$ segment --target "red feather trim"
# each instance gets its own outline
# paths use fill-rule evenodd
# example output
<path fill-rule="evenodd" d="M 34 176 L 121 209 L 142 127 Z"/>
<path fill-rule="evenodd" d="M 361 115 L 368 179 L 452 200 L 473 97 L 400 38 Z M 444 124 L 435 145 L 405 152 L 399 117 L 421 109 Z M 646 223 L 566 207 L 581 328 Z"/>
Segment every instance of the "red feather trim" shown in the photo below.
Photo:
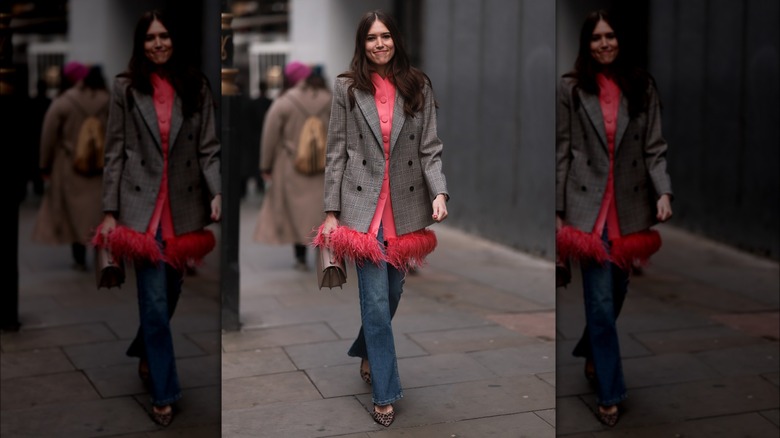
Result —
<path fill-rule="evenodd" d="M 559 260 L 565 260 L 569 259 L 576 260 L 591 260 L 603 264 L 609 260 L 609 256 L 605 248 L 602 240 L 596 235 L 592 233 L 586 233 L 572 226 L 563 226 L 556 234 L 556 244 Z"/>
<path fill-rule="evenodd" d="M 201 263 L 203 258 L 214 249 L 216 242 L 213 232 L 209 230 L 201 230 L 174 237 L 165 241 L 164 251 L 161 251 L 156 239 L 149 234 L 141 233 L 125 226 L 119 225 L 109 234 L 105 243 L 101 234 L 101 226 L 98 226 L 91 240 L 91 244 L 97 247 L 102 247 L 106 244 L 115 257 L 133 260 L 142 260 L 154 263 L 165 261 L 177 269 L 184 270 L 188 261 L 192 261 L 196 264 Z"/>
<path fill-rule="evenodd" d="M 630 234 L 611 241 L 611 258 L 613 263 L 625 270 L 629 270 L 635 261 L 641 264 L 645 264 L 652 255 L 660 249 L 661 245 L 661 237 L 657 230 L 645 230 L 640 232 Z"/>
<path fill-rule="evenodd" d="M 215 236 L 211 230 L 202 229 L 169 239 L 165 241 L 165 250 L 164 250 L 166 261 L 175 268 L 182 271 L 186 268 L 188 261 L 191 261 L 196 265 L 200 264 L 205 256 L 214 249 L 216 242 Z"/>
<path fill-rule="evenodd" d="M 428 229 L 424 229 L 411 233 L 402 235 L 398 237 L 388 239 L 386 262 L 403 271 L 407 271 L 411 268 L 422 267 L 425 263 L 425 257 L 433 251 L 437 245 L 437 240 L 434 232 Z"/>
<path fill-rule="evenodd" d="M 348 258 L 357 262 L 369 261 L 375 264 L 384 261 L 405 272 L 410 268 L 422 266 L 425 262 L 425 257 L 435 249 L 437 242 L 434 232 L 426 229 L 389 239 L 387 246 L 387 254 L 383 253 L 380 245 L 376 238 L 366 233 L 362 233 L 345 226 L 339 226 L 330 234 L 329 245 L 336 257 L 343 259 Z M 322 233 L 323 226 L 320 226 L 312 242 L 313 247 L 325 247 L 325 239 Z"/>

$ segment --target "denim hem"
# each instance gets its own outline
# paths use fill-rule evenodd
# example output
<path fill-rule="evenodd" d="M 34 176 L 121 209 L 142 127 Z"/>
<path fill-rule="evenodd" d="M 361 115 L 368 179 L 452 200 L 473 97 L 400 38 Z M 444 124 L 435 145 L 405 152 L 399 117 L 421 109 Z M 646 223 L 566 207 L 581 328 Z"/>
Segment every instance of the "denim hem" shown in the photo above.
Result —
<path fill-rule="evenodd" d="M 616 405 L 621 402 L 625 400 L 627 398 L 627 394 L 623 392 L 623 394 L 616 398 L 605 402 L 601 401 L 598 401 L 598 404 L 605 407 L 610 406 Z"/>
<path fill-rule="evenodd" d="M 385 406 L 391 404 L 400 399 L 403 398 L 403 391 L 400 391 L 398 395 L 387 400 L 384 400 L 380 402 L 378 402 L 372 398 L 372 401 L 374 405 L 381 406 Z"/>
<path fill-rule="evenodd" d="M 177 401 L 182 397 L 181 393 L 179 393 L 175 395 L 175 396 L 165 400 L 161 401 L 157 401 L 151 400 L 152 404 L 157 407 L 163 407 L 171 404 Z"/>

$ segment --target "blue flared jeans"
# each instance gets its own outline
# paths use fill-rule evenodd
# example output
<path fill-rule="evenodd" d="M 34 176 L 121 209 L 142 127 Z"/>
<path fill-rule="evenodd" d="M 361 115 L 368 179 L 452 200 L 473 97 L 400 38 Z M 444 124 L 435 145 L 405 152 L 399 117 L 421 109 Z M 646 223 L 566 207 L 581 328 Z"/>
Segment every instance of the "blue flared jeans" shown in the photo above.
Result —
<path fill-rule="evenodd" d="M 573 352 L 574 356 L 591 359 L 594 365 L 598 395 L 598 403 L 603 406 L 613 406 L 627 397 L 622 367 L 616 322 L 622 308 L 628 288 L 629 273 L 610 262 L 603 264 L 584 261 L 581 266 L 586 318 L 586 326 L 580 339 Z M 609 250 L 606 227 L 603 234 L 604 243 Z"/>
<path fill-rule="evenodd" d="M 373 403 L 380 406 L 391 404 L 403 396 L 399 375 L 391 321 L 397 309 L 401 297 L 405 277 L 403 273 L 383 261 L 377 264 L 366 261 L 357 261 L 356 266 L 360 299 L 361 319 L 362 324 L 357 337 L 348 352 L 349 356 L 368 359 L 371 374 Z M 384 249 L 382 227 L 380 227 L 377 238 Z"/>
<path fill-rule="evenodd" d="M 176 368 L 170 320 L 173 315 L 180 296 L 183 280 L 182 273 L 166 263 L 135 262 L 135 268 L 137 284 L 140 325 L 135 338 L 127 351 L 128 356 L 146 359 L 149 368 L 151 400 L 154 406 L 166 406 L 181 398 L 181 392 Z M 162 246 L 161 236 L 158 231 L 157 241 Z"/>

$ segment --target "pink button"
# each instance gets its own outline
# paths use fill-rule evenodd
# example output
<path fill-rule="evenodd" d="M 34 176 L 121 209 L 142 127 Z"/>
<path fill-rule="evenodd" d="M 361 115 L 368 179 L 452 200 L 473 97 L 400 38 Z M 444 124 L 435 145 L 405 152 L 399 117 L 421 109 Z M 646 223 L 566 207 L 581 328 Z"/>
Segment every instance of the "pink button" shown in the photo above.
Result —
<path fill-rule="evenodd" d="M 387 153 L 385 153 L 385 159 L 386 161 L 389 160 L 389 154 Z"/>
<path fill-rule="evenodd" d="M 389 137 L 387 136 L 383 136 L 383 142 L 389 142 Z"/>
<path fill-rule="evenodd" d="M 380 195 L 380 199 L 382 200 L 386 199 L 386 194 L 382 193 Z"/>
<path fill-rule="evenodd" d="M 380 102 L 384 104 L 385 103 L 387 102 L 386 96 L 385 98 L 384 96 L 380 98 Z"/>
<path fill-rule="evenodd" d="M 386 123 L 388 122 L 388 118 L 385 116 L 386 117 L 382 117 L 381 121 L 382 123 Z"/>

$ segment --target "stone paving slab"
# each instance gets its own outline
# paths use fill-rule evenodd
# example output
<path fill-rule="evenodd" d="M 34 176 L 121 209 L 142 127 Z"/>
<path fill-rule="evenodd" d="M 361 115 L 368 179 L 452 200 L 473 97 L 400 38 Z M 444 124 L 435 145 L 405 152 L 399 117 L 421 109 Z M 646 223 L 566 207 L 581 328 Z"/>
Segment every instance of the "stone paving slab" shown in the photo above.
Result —
<path fill-rule="evenodd" d="M 732 328 L 743 332 L 755 337 L 759 337 L 773 341 L 780 341 L 780 312 L 776 311 L 768 312 L 733 313 L 713 315 L 712 319 Z"/>
<path fill-rule="evenodd" d="M 372 438 L 387 438 L 400 436 L 407 438 L 456 437 L 482 437 L 541 438 L 555 438 L 555 428 L 534 413 L 521 413 L 512 415 L 503 415 L 486 418 L 459 421 L 405 429 L 394 426 L 387 430 L 369 433 L 368 436 Z"/>
<path fill-rule="evenodd" d="M 471 328 L 415 333 L 408 335 L 430 354 L 460 352 L 468 352 L 524 345 L 537 342 L 536 339 L 524 336 L 500 326 L 493 326 Z"/>
<path fill-rule="evenodd" d="M 510 313 L 490 314 L 486 315 L 487 319 L 496 323 L 506 328 L 517 332 L 528 337 L 533 337 L 545 341 L 555 341 L 555 312 L 551 311 L 545 312 L 521 313 Z"/>
<path fill-rule="evenodd" d="M 22 377 L 15 379 L 4 380 L 0 392 L 0 403 L 3 407 L 4 417 L 13 416 L 12 412 L 38 406 L 55 405 L 77 401 L 86 401 L 98 399 L 99 395 L 82 372 L 73 371 L 64 373 Z"/>
<path fill-rule="evenodd" d="M 772 423 L 779 428 L 780 428 L 780 409 L 772 409 L 774 410 L 761 411 L 759 412 L 761 415 Z"/>
<path fill-rule="evenodd" d="M 0 355 L 0 379 L 4 380 L 22 377 L 65 372 L 74 370 L 75 368 L 60 348 L 46 348 L 26 351 L 14 352 L 3 352 Z"/>
<path fill-rule="evenodd" d="M 226 352 L 221 355 L 222 360 L 222 364 L 221 368 L 223 381 L 237 378 L 254 376 L 268 374 L 273 374 L 297 370 L 296 366 L 281 347 L 273 347 L 273 348 L 250 350 L 237 352 Z"/>
<path fill-rule="evenodd" d="M 44 437 L 49 436 L 72 437 L 101 437 L 155 430 L 155 426 L 141 407 L 132 398 L 118 398 L 115 399 L 82 401 L 72 400 L 66 403 L 16 411 L 11 415 L 4 413 L 3 420 L 0 424 L 0 435 L 7 437 Z"/>
<path fill-rule="evenodd" d="M 497 376 L 486 367 L 467 354 L 461 353 L 451 353 L 449 354 L 441 354 L 411 358 L 399 359 L 398 364 L 402 384 L 404 388 L 410 388 L 440 385 L 479 380 L 493 379 Z"/>
<path fill-rule="evenodd" d="M 279 403 L 300 402 L 319 400 L 323 398 L 305 373 L 300 371 L 286 373 L 237 378 L 222 381 L 222 411 L 226 411 L 249 408 L 264 405 Z"/>
<path fill-rule="evenodd" d="M 521 346 L 467 353 L 468 355 L 498 376 L 508 377 L 512 376 L 527 375 L 548 372 L 555 369 L 555 345 L 551 342 L 538 342 Z"/>
<path fill-rule="evenodd" d="M 562 437 L 576 438 L 593 436 L 589 433 L 601 430 L 606 429 L 606 426 L 601 425 L 587 405 L 577 396 L 563 396 L 559 394 L 556 400 L 556 430 L 557 436 Z"/>
<path fill-rule="evenodd" d="M 735 376 L 758 375 L 775 372 L 780 368 L 780 350 L 777 343 L 771 342 L 763 342 L 742 347 L 712 350 L 694 354 L 699 360 L 711 367 L 723 376 Z"/>
<path fill-rule="evenodd" d="M 3 333 L 0 337 L 3 352 L 10 351 L 19 351 L 73 345 L 112 340 L 117 338 L 104 324 L 98 323 L 49 328 L 37 330 L 25 330 L 15 333 Z"/>
<path fill-rule="evenodd" d="M 634 389 L 630 391 L 628 400 L 624 403 L 626 412 L 620 421 L 628 427 L 642 427 L 685 420 L 739 414 L 747 412 L 775 409 L 780 405 L 777 388 L 758 377 L 751 377 L 720 378 L 669 385 Z M 588 397 L 588 404 L 595 405 L 595 397 Z"/>
<path fill-rule="evenodd" d="M 394 404 L 397 414 L 394 426 L 400 428 L 424 426 L 450 422 L 543 410 L 554 408 L 553 387 L 533 376 L 523 376 L 452 384 L 409 389 L 404 391 L 404 398 Z M 370 393 L 357 396 L 366 409 L 370 409 L 372 404 Z"/>
<path fill-rule="evenodd" d="M 137 373 L 137 362 L 132 363 L 108 366 L 103 366 L 95 368 L 88 368 L 83 371 L 91 383 L 103 398 L 107 398 L 123 396 L 129 396 L 146 393 L 146 391 Z"/>
<path fill-rule="evenodd" d="M 310 343 L 336 340 L 338 336 L 324 323 L 313 323 L 281 327 L 277 327 L 265 329 L 244 330 L 237 332 L 229 332 L 222 335 L 222 347 L 224 352 L 230 352 L 262 348 Z"/>
<path fill-rule="evenodd" d="M 298 403 L 282 403 L 259 406 L 251 409 L 229 410 L 223 412 L 222 423 L 222 436 L 234 438 L 264 437 L 271 438 L 300 438 L 337 436 L 369 431 L 378 431 L 382 426 L 375 423 L 366 410 L 353 396 Z"/>
<path fill-rule="evenodd" d="M 709 418 L 666 424 L 655 425 L 647 427 L 637 428 L 626 427 L 620 423 L 612 430 L 596 433 L 592 435 L 597 438 L 643 438 L 676 437 L 726 438 L 741 437 L 774 437 L 778 435 L 778 428 L 770 422 L 755 413 Z"/>
<path fill-rule="evenodd" d="M 723 326 L 693 328 L 676 330 L 647 332 L 641 333 L 634 332 L 633 337 L 655 354 L 683 352 L 695 352 L 752 345 L 764 342 L 762 339 L 753 337 Z"/>

